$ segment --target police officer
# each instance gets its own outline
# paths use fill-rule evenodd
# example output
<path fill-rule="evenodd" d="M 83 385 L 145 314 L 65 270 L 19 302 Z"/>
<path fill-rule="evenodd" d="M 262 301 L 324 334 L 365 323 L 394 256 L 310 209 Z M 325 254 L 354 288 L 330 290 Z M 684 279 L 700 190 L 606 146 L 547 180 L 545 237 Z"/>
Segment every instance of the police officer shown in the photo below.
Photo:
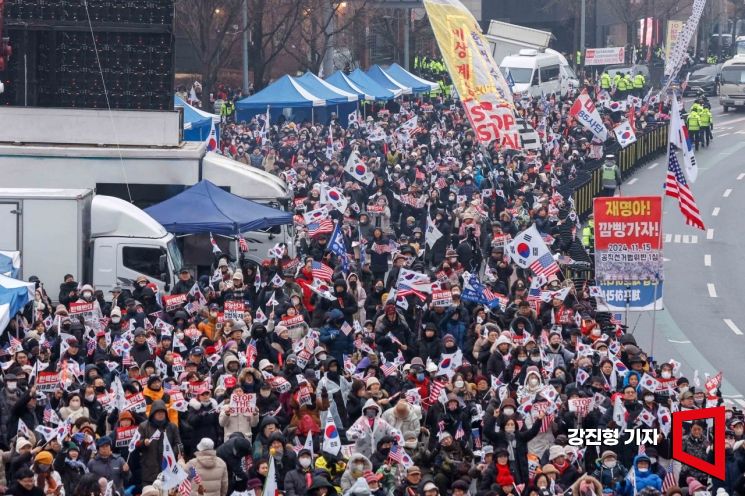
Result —
<path fill-rule="evenodd" d="M 606 69 L 601 75 L 600 78 L 600 87 L 601 89 L 606 91 L 610 91 L 611 87 L 611 78 Z"/>
<path fill-rule="evenodd" d="M 614 196 L 616 187 L 620 187 L 621 183 L 622 183 L 620 170 L 615 162 L 615 156 L 611 154 L 605 156 L 605 160 L 602 167 L 602 175 L 601 173 L 603 192 L 603 196 L 608 197 Z"/>
<path fill-rule="evenodd" d="M 626 73 L 624 76 L 626 83 L 627 92 L 627 96 L 633 93 L 634 83 L 632 78 L 631 73 Z"/>
<path fill-rule="evenodd" d="M 618 81 L 616 82 L 617 100 L 622 100 L 626 98 L 627 94 L 628 87 L 626 82 L 626 78 L 622 74 L 618 77 Z"/>
<path fill-rule="evenodd" d="M 229 122 L 232 120 L 235 109 L 235 105 L 232 100 L 227 100 L 222 107 L 220 113 L 223 122 Z"/>
<path fill-rule="evenodd" d="M 688 114 L 686 124 L 688 128 L 690 134 L 695 144 L 695 150 L 698 151 L 701 138 L 701 121 L 699 111 L 700 106 L 697 104 L 693 104 Z"/>
<path fill-rule="evenodd" d="M 711 139 L 713 139 L 712 131 L 713 123 L 711 111 L 708 108 L 701 106 L 699 112 L 698 110 L 699 116 L 700 126 L 701 142 L 704 147 L 708 147 L 710 143 Z"/>
<path fill-rule="evenodd" d="M 643 97 L 643 91 L 645 84 L 645 79 L 643 74 L 639 73 L 634 76 L 633 80 L 633 84 L 634 92 L 637 97 Z"/>
<path fill-rule="evenodd" d="M 594 229 L 595 225 L 594 220 L 594 215 L 590 212 L 587 223 L 582 230 L 582 241 L 583 245 L 588 251 L 592 256 L 594 249 Z"/>

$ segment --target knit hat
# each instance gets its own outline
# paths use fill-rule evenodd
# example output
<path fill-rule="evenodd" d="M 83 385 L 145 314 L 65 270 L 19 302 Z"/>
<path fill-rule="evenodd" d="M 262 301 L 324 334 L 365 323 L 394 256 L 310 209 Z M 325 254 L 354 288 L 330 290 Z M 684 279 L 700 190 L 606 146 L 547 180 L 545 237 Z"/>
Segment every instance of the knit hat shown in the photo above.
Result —
<path fill-rule="evenodd" d="M 27 439 L 23 437 L 19 437 L 16 441 L 15 448 L 16 452 L 20 451 L 22 448 L 27 447 L 32 447 L 32 446 L 31 442 Z"/>
<path fill-rule="evenodd" d="M 559 473 L 555 466 L 551 464 L 545 464 L 541 469 L 541 473 L 548 475 L 551 474 L 557 474 Z"/>
<path fill-rule="evenodd" d="M 203 451 L 210 450 L 214 449 L 214 442 L 212 439 L 206 438 L 202 438 L 196 447 L 197 451 Z"/>
<path fill-rule="evenodd" d="M 380 381 L 375 377 L 369 377 L 366 382 L 366 388 L 370 388 L 371 386 L 376 384 L 379 385 L 380 385 Z"/>
<path fill-rule="evenodd" d="M 50 465 L 53 463 L 54 458 L 52 454 L 48 451 L 40 451 L 36 456 L 34 460 L 35 463 Z"/>
<path fill-rule="evenodd" d="M 705 486 L 703 484 L 693 477 L 689 476 L 686 480 L 688 487 L 688 492 L 689 496 L 693 496 L 695 492 L 705 490 Z"/>
<path fill-rule="evenodd" d="M 552 461 L 561 456 L 565 456 L 565 452 L 563 448 L 562 447 L 557 445 L 554 445 L 550 447 L 549 452 L 549 458 L 548 456 L 549 461 Z"/>
<path fill-rule="evenodd" d="M 160 491 L 155 487 L 151 485 L 147 485 L 149 486 L 144 486 L 142 490 L 141 496 L 160 496 Z"/>

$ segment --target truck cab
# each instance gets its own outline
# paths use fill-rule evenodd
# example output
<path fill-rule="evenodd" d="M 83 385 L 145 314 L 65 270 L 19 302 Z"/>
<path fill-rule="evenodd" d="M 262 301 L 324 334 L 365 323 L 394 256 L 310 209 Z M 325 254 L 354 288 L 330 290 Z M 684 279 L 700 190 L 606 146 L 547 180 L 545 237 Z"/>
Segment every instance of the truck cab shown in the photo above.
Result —
<path fill-rule="evenodd" d="M 183 265 L 183 259 L 173 234 L 169 233 L 151 217 L 135 206 L 118 198 L 99 195 L 93 198 L 91 224 L 92 278 L 95 288 L 103 290 L 105 295 L 116 285 L 133 290 L 137 277 L 144 276 L 157 285 L 161 291 L 170 291 L 177 279 L 179 271 Z"/>
<path fill-rule="evenodd" d="M 524 96 L 538 97 L 554 94 L 560 95 L 562 91 L 562 79 L 560 65 L 560 59 L 555 55 L 539 52 L 533 49 L 521 49 L 518 55 L 512 55 L 505 57 L 500 65 L 503 72 L 511 75 L 514 82 L 513 92 L 517 95 Z"/>

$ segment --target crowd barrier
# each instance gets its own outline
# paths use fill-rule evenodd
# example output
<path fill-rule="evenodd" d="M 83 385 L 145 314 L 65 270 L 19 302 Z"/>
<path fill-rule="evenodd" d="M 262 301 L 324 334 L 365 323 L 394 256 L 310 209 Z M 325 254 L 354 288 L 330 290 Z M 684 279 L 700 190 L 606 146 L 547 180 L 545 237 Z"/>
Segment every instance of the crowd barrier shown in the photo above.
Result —
<path fill-rule="evenodd" d="M 617 161 L 624 181 L 637 168 L 663 153 L 667 150 L 668 132 L 668 123 L 655 124 L 653 128 L 637 135 L 637 142 L 617 152 Z M 586 164 L 583 170 L 578 172 L 577 178 L 566 188 L 571 190 L 577 214 L 584 220 L 592 211 L 593 200 L 602 190 L 602 167 L 603 160 L 597 160 Z M 659 180 L 664 182 L 664 177 Z"/>

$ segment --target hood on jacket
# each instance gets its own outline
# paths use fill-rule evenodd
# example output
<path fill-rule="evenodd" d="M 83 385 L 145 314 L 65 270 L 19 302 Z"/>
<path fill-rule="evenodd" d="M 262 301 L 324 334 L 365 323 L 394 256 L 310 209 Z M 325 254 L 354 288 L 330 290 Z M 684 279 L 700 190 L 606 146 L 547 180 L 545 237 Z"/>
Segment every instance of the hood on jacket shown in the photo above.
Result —
<path fill-rule="evenodd" d="M 370 398 L 365 403 L 362 409 L 363 414 L 366 409 L 371 408 L 375 408 L 377 411 L 376 417 L 380 417 L 381 413 L 382 413 L 381 410 L 380 406 L 376 403 L 374 399 Z"/>
<path fill-rule="evenodd" d="M 190 399 L 188 404 L 192 409 L 197 410 L 197 411 L 202 409 L 203 407 L 202 403 L 196 398 L 191 398 L 193 399 Z M 216 401 L 214 398 L 210 398 L 210 409 L 214 410 L 218 406 Z"/>
<path fill-rule="evenodd" d="M 522 323 L 524 326 L 524 334 L 533 334 L 534 329 L 532 324 L 530 320 L 523 316 L 516 316 L 512 321 L 510 325 L 510 329 L 514 332 L 516 332 L 518 323 Z"/>
<path fill-rule="evenodd" d="M 653 473 L 652 471 L 650 458 L 645 454 L 640 454 L 635 456 L 632 464 L 636 477 L 644 477 L 649 475 Z M 642 475 L 638 472 L 638 465 L 639 461 L 647 461 L 650 465 L 649 471 L 646 474 Z"/>
<path fill-rule="evenodd" d="M 352 468 L 355 463 L 363 463 L 363 472 L 368 470 L 372 471 L 372 464 L 370 460 L 363 454 L 356 453 L 352 454 L 347 464 L 348 470 L 352 471 L 351 470 L 351 466 Z"/>
<path fill-rule="evenodd" d="M 279 423 L 277 419 L 275 417 L 271 416 L 265 416 L 261 421 L 259 427 L 259 433 L 262 433 L 264 428 L 268 425 L 273 424 L 274 424 L 278 427 L 279 427 Z"/>
<path fill-rule="evenodd" d="M 156 412 L 161 411 L 165 412 L 167 415 L 167 409 L 166 405 L 164 401 L 159 399 L 160 400 L 155 400 L 152 405 L 149 417 L 150 420 L 152 420 Z"/>
<path fill-rule="evenodd" d="M 240 362 L 238 358 L 234 353 L 230 352 L 228 352 L 223 359 L 223 365 L 226 372 L 227 374 L 228 369 L 228 365 L 231 363 L 238 363 L 240 367 Z"/>
<path fill-rule="evenodd" d="M 207 469 L 212 469 L 217 465 L 217 460 L 216 451 L 214 449 L 210 450 L 196 451 L 195 456 L 196 464 L 203 467 Z M 196 471 L 199 472 L 199 470 Z"/>

